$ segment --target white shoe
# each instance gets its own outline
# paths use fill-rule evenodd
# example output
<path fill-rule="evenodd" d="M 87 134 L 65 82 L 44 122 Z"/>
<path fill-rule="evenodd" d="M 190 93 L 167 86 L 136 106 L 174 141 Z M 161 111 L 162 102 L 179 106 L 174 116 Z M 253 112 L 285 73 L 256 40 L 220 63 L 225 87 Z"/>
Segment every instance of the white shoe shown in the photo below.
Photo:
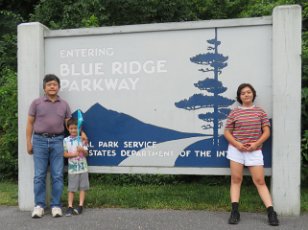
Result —
<path fill-rule="evenodd" d="M 52 217 L 62 217 L 63 216 L 62 211 L 63 210 L 59 207 L 53 207 L 51 211 L 52 215 Z"/>
<path fill-rule="evenodd" d="M 37 205 L 39 206 L 35 206 L 32 213 L 32 218 L 41 218 L 44 214 L 44 210 L 41 206 Z"/>

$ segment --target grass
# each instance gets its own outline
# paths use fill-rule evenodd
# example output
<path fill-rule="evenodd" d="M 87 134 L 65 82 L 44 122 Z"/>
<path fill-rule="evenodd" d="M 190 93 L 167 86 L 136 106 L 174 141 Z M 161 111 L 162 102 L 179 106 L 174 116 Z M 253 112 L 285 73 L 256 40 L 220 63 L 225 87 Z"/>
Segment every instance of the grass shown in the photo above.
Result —
<path fill-rule="evenodd" d="M 88 193 L 87 196 L 87 206 L 92 207 L 116 207 L 129 208 L 152 209 L 166 209 L 205 210 L 220 211 L 229 210 L 229 187 L 221 185 L 209 186 L 198 184 L 178 184 L 176 185 L 126 185 L 122 186 L 118 185 L 114 186 L 94 185 Z M 255 206 L 257 205 L 259 210 L 263 203 L 257 200 L 253 200 L 253 205 L 245 205 L 245 209 L 252 211 L 256 209 Z M 255 194 L 244 188 L 244 194 L 253 194 L 252 198 L 245 197 L 245 199 L 253 199 Z"/>
<path fill-rule="evenodd" d="M 308 187 L 305 187 L 301 189 L 301 211 L 304 212 L 308 212 Z"/>
<path fill-rule="evenodd" d="M 204 179 L 193 181 L 165 181 L 161 184 L 157 184 L 158 182 L 142 183 L 130 180 L 113 182 L 113 184 L 109 181 L 90 176 L 91 189 L 87 192 L 86 201 L 86 206 L 94 208 L 127 208 L 150 209 L 196 210 L 225 211 L 230 211 L 229 190 L 228 179 L 219 179 L 215 183 L 215 178 L 210 180 Z M 241 195 L 241 211 L 252 212 L 264 212 L 264 208 L 262 203 L 253 184 L 248 179 L 243 183 Z M 0 182 L 0 205 L 16 206 L 18 201 L 18 187 L 17 182 L 5 182 Z M 301 189 L 301 208 L 302 212 L 308 212 L 308 188 L 306 187 Z M 66 185 L 62 198 L 64 206 L 67 202 Z M 76 196 L 74 201 L 78 202 L 78 196 Z"/>
<path fill-rule="evenodd" d="M 11 182 L 3 181 L 5 182 L 0 182 L 0 205 L 14 206 L 18 205 L 18 187 L 17 182 Z"/>

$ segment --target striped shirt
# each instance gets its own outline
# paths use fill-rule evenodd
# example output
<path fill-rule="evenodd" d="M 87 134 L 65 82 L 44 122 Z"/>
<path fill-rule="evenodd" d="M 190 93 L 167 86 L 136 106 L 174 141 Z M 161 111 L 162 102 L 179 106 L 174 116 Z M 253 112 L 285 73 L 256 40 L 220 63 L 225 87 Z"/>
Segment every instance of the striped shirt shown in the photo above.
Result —
<path fill-rule="evenodd" d="M 230 113 L 228 117 L 225 129 L 230 129 L 235 140 L 243 144 L 248 143 L 256 142 L 260 138 L 262 134 L 262 127 L 266 126 L 270 126 L 269 120 L 264 110 L 259 107 L 252 106 L 248 108 L 240 107 L 233 109 Z M 257 148 L 261 149 L 262 145 Z"/>

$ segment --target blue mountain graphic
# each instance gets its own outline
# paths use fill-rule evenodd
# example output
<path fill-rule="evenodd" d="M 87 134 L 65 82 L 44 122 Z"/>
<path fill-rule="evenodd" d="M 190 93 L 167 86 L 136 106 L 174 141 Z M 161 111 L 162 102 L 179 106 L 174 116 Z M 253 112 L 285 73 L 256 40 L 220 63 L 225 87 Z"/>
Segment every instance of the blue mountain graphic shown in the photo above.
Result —
<path fill-rule="evenodd" d="M 181 132 L 145 123 L 129 115 L 108 109 L 97 103 L 96 103 L 83 114 L 84 121 L 83 125 L 83 129 L 86 133 L 91 143 L 89 150 L 88 162 L 90 166 L 116 166 L 128 157 L 121 155 L 121 150 L 128 150 L 137 151 L 146 147 L 144 146 L 137 146 L 129 148 L 124 148 L 125 142 L 154 142 L 159 143 L 193 137 L 199 137 L 204 136 L 205 140 L 198 141 L 182 150 L 189 150 L 193 153 L 186 157 L 178 157 L 175 163 L 175 167 L 229 167 L 229 160 L 225 158 L 225 155 L 216 156 L 211 153 L 212 157 L 197 157 L 194 151 L 211 151 L 213 147 L 213 138 L 201 133 L 189 133 Z M 264 167 L 271 167 L 271 138 L 263 144 Z M 227 151 L 228 144 L 226 140 L 223 136 L 219 136 L 218 154 Z M 116 144 L 108 146 L 99 146 L 99 142 L 115 142 Z M 75 117 L 78 115 L 76 110 L 73 115 Z"/>
<path fill-rule="evenodd" d="M 116 166 L 127 157 L 120 154 L 121 150 L 126 149 L 124 146 L 125 142 L 154 142 L 158 143 L 185 138 L 201 136 L 206 136 L 205 134 L 197 133 L 189 133 L 181 132 L 145 123 L 127 114 L 107 109 L 98 103 L 96 103 L 83 114 L 84 121 L 83 125 L 83 129 L 86 133 L 91 143 L 92 147 L 89 148 L 90 155 L 88 158 L 89 165 L 94 166 Z M 115 146 L 99 146 L 99 142 L 116 142 Z M 137 151 L 145 147 L 143 146 L 136 146 L 128 149 Z M 91 155 L 95 150 L 98 155 Z M 73 115 L 74 117 L 78 114 L 76 110 Z"/>

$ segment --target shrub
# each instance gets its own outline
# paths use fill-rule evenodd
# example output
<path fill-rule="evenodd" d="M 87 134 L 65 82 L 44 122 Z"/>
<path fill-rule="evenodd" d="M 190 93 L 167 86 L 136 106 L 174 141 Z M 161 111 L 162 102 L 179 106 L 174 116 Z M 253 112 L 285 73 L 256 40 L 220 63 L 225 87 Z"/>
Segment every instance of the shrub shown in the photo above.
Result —
<path fill-rule="evenodd" d="M 12 178 L 17 178 L 18 170 L 18 149 L 17 132 L 18 128 L 17 123 L 17 76 L 15 72 L 7 68 L 3 68 L 0 73 L 0 102 L 0 147 L 1 151 L 0 158 L 0 179 L 7 178 L 14 179 Z"/>

